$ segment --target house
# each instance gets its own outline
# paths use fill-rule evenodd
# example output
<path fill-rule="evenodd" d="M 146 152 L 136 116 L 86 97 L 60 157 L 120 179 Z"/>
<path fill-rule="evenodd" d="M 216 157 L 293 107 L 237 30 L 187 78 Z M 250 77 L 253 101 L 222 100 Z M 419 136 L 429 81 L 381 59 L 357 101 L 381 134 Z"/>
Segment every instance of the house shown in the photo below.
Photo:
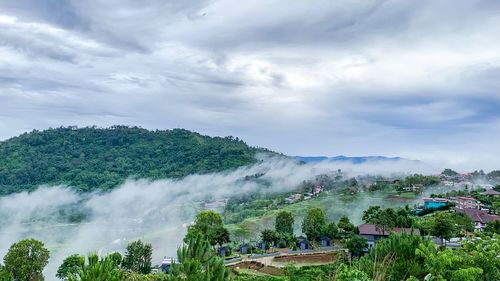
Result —
<path fill-rule="evenodd" d="M 461 209 L 480 209 L 480 201 L 477 200 L 471 197 L 466 197 L 461 196 L 457 197 L 451 197 L 450 200 L 451 201 L 456 204 L 456 208 Z"/>
<path fill-rule="evenodd" d="M 500 216 L 491 214 L 488 213 L 488 211 L 470 208 L 462 208 L 462 209 L 457 207 L 455 210 L 456 212 L 465 214 L 467 216 L 473 221 L 475 225 L 475 229 L 481 230 L 481 231 L 485 228 L 486 224 L 495 221 L 500 221 Z"/>
<path fill-rule="evenodd" d="M 441 208 L 447 205 L 448 204 L 448 200 L 443 198 L 424 198 L 424 209 L 433 210 Z"/>
<path fill-rule="evenodd" d="M 293 194 L 289 196 L 290 197 L 285 198 L 285 202 L 289 204 L 294 203 L 298 201 L 302 198 L 302 195 L 300 194 Z"/>
<path fill-rule="evenodd" d="M 269 245 L 265 242 L 264 241 L 260 241 L 259 243 L 258 241 L 257 247 L 260 249 L 265 251 L 265 250 L 269 249 Z"/>
<path fill-rule="evenodd" d="M 167 273 L 170 271 L 170 267 L 174 264 L 178 262 L 176 258 L 170 257 L 165 257 L 162 262 L 160 266 L 160 268 L 162 272 Z"/>
<path fill-rule="evenodd" d="M 320 186 L 318 185 L 314 187 L 312 191 L 313 196 L 318 196 L 322 191 L 323 193 L 323 188 Z"/>
<path fill-rule="evenodd" d="M 481 194 L 492 197 L 496 197 L 495 198 L 500 196 L 500 192 L 497 191 L 493 189 L 490 189 L 486 191 Z"/>
<path fill-rule="evenodd" d="M 330 238 L 328 236 L 324 235 L 321 238 L 320 243 L 322 248 L 323 247 L 328 247 L 332 246 L 332 242 Z"/>
<path fill-rule="evenodd" d="M 239 246 L 239 250 L 240 254 L 247 254 L 250 250 L 251 249 L 250 245 L 245 243 L 246 244 L 242 244 Z"/>
<path fill-rule="evenodd" d="M 230 254 L 230 250 L 229 247 L 225 246 L 223 246 L 218 249 L 218 255 L 221 257 L 225 257 L 229 255 Z"/>
<path fill-rule="evenodd" d="M 363 224 L 358 226 L 359 235 L 367 240 L 368 246 L 371 247 L 375 245 L 376 241 L 386 238 L 392 233 L 404 233 L 416 235 L 420 235 L 420 231 L 418 229 L 406 228 L 394 228 L 389 231 L 382 231 L 382 229 L 377 228 L 377 226 L 373 224 Z"/>
<path fill-rule="evenodd" d="M 299 238 L 298 236 L 298 248 L 301 250 L 307 250 L 312 248 L 311 245 L 308 240 L 304 236 L 300 236 Z"/>

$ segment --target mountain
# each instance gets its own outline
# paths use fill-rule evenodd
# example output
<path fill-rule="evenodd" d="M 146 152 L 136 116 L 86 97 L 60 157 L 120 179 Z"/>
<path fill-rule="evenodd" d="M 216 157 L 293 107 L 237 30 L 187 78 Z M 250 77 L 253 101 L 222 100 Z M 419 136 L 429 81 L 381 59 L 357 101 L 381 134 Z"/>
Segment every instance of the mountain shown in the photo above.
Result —
<path fill-rule="evenodd" d="M 270 152 L 264 149 L 250 147 L 243 141 L 233 137 L 210 137 L 182 129 L 148 131 L 144 128 L 121 126 L 114 126 L 109 128 L 85 127 L 87 128 L 65 127 L 40 131 L 34 131 L 0 142 L 0 195 L 26 190 L 32 190 L 41 184 L 65 184 L 75 187 L 81 191 L 105 190 L 113 188 L 122 183 L 129 177 L 137 177 L 150 179 L 179 178 L 195 173 L 204 173 L 217 172 L 255 163 L 255 154 L 259 152 Z"/>
<path fill-rule="evenodd" d="M 323 161 L 334 162 L 350 162 L 354 164 L 359 164 L 364 163 L 368 161 L 396 161 L 401 160 L 404 158 L 396 157 L 374 156 L 369 156 L 349 157 L 340 155 L 340 156 L 331 157 L 321 156 L 295 156 L 294 158 L 297 160 L 302 161 L 306 163 L 315 163 Z"/>

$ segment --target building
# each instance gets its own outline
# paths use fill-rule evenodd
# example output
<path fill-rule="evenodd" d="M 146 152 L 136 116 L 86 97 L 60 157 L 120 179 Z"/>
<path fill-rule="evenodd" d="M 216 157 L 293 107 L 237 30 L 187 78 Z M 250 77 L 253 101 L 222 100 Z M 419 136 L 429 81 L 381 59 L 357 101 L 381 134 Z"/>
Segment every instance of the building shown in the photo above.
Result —
<path fill-rule="evenodd" d="M 418 229 L 406 228 L 394 228 L 390 231 L 382 231 L 382 229 L 378 229 L 375 224 L 363 224 L 358 226 L 359 234 L 362 237 L 366 239 L 369 247 L 373 247 L 378 240 L 386 238 L 392 233 L 404 233 L 416 235 L 420 235 L 420 231 Z"/>
<path fill-rule="evenodd" d="M 500 221 L 500 216 L 491 214 L 488 213 L 488 211 L 470 208 L 455 208 L 455 212 L 462 213 L 469 217 L 474 223 L 475 227 L 475 229 L 480 230 L 482 231 L 486 225 L 487 224 L 494 221 Z"/>
<path fill-rule="evenodd" d="M 328 247 L 332 246 L 332 242 L 330 238 L 328 236 L 324 235 L 321 238 L 320 243 L 322 248 L 323 247 Z"/>
<path fill-rule="evenodd" d="M 306 237 L 302 236 L 298 237 L 298 248 L 301 250 L 305 250 L 312 249 L 310 242 L 308 241 Z"/>
<path fill-rule="evenodd" d="M 302 198 L 302 194 L 293 194 L 289 196 L 290 197 L 285 198 L 285 202 L 289 204 L 294 203 L 298 201 Z"/>
<path fill-rule="evenodd" d="M 178 263 L 178 260 L 176 258 L 170 257 L 165 257 L 162 262 L 160 266 L 162 272 L 167 273 L 170 271 L 170 266 L 171 268 L 172 264 Z"/>
<path fill-rule="evenodd" d="M 240 254 L 248 254 L 251 248 L 251 246 L 249 244 L 245 243 L 246 244 L 242 244 L 239 246 L 239 250 Z"/>
<path fill-rule="evenodd" d="M 486 191 L 481 194 L 492 197 L 498 197 L 500 196 L 500 192 L 497 191 L 493 189 L 490 189 Z"/>
<path fill-rule="evenodd" d="M 424 198 L 424 209 L 430 209 L 428 210 L 438 209 L 444 207 L 448 204 L 448 200 L 443 198 Z"/>
<path fill-rule="evenodd" d="M 480 209 L 481 204 L 480 201 L 477 200 L 471 197 L 466 197 L 460 196 L 458 197 L 451 197 L 450 200 L 451 201 L 456 204 L 456 208 L 461 209 Z"/>

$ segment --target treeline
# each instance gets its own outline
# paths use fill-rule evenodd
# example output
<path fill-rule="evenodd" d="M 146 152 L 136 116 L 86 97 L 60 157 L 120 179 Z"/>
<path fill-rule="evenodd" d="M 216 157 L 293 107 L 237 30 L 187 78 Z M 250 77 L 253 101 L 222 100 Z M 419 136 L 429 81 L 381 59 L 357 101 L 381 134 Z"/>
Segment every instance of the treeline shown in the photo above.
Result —
<path fill-rule="evenodd" d="M 264 149 L 250 147 L 240 139 L 232 137 L 211 137 L 181 129 L 151 131 L 136 127 L 114 126 L 109 128 L 85 127 L 87 128 L 64 127 L 26 133 L 0 143 L 0 195 L 26 190 L 31 190 L 42 184 L 63 184 L 75 187 L 80 191 L 105 190 L 113 188 L 122 183 L 129 177 L 137 177 L 150 179 L 173 178 L 183 177 L 195 173 L 204 173 L 217 172 L 235 168 L 257 162 L 254 155 L 258 152 L 270 152 Z"/>

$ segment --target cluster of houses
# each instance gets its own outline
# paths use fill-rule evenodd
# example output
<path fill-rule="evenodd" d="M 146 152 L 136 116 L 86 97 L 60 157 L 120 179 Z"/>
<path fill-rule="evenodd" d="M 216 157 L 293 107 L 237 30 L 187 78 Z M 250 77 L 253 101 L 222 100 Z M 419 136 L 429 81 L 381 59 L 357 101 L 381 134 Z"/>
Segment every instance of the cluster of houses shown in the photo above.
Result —
<path fill-rule="evenodd" d="M 286 198 L 285 197 L 285 201 L 287 204 L 291 204 L 297 202 L 301 200 L 307 200 L 317 196 L 324 191 L 324 188 L 322 186 L 318 185 L 317 185 L 313 188 L 312 188 L 310 192 L 304 193 L 299 193 L 293 194 Z"/>
<path fill-rule="evenodd" d="M 475 229 L 482 231 L 488 223 L 495 221 L 500 221 L 500 216 L 491 213 L 491 211 L 478 200 L 474 198 L 470 197 L 460 196 L 455 197 L 443 198 L 424 198 L 424 202 L 423 206 L 417 207 L 417 212 L 424 210 L 436 210 L 444 207 L 450 204 L 454 205 L 455 212 L 462 213 L 469 217 L 473 221 L 475 225 Z M 500 192 L 490 189 L 481 194 L 488 196 L 496 197 L 500 196 Z"/>
<path fill-rule="evenodd" d="M 270 249 L 270 247 L 278 248 L 280 244 L 284 244 L 284 241 L 281 241 L 272 245 L 267 244 L 263 241 L 260 241 L 254 244 L 247 243 L 241 244 L 238 248 L 239 254 L 249 254 L 253 253 L 256 248 L 260 250 L 265 251 Z M 297 251 L 306 251 L 313 250 L 313 246 L 311 242 L 304 236 L 298 236 L 296 244 Z M 321 250 L 327 250 L 332 249 L 333 245 L 333 241 L 327 236 L 325 235 L 321 237 L 318 247 L 319 246 Z M 225 247 L 221 247 L 218 252 L 220 256 L 226 256 L 229 249 Z"/>

